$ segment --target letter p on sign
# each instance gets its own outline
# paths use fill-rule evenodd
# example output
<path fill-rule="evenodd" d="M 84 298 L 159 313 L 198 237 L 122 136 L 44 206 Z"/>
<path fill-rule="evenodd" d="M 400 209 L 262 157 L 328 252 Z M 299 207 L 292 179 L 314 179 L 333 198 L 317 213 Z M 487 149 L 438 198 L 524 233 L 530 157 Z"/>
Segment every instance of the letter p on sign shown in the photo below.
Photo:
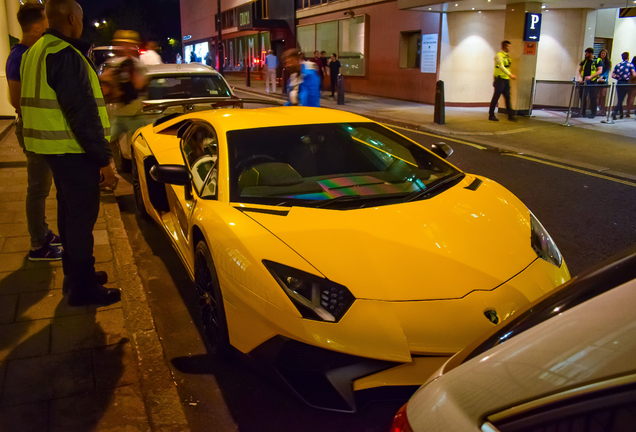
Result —
<path fill-rule="evenodd" d="M 524 42 L 539 42 L 540 38 L 542 15 L 537 13 L 526 13 L 525 15 L 524 38 Z"/>
<path fill-rule="evenodd" d="M 532 14 L 531 17 L 531 27 L 529 27 L 533 30 L 535 30 L 535 26 L 539 23 L 540 17 L 539 15 Z"/>

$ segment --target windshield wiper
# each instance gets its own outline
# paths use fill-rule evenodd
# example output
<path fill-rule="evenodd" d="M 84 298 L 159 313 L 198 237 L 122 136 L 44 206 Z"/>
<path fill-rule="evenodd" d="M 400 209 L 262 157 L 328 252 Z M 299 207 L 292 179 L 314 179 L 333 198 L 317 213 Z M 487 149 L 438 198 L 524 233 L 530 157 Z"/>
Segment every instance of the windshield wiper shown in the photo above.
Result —
<path fill-rule="evenodd" d="M 315 208 L 323 208 L 327 207 L 336 202 L 351 201 L 360 199 L 363 197 L 360 195 L 344 195 L 327 200 L 321 200 L 310 202 L 310 204 L 316 203 Z"/>
<path fill-rule="evenodd" d="M 412 193 L 406 197 L 405 202 L 410 202 L 431 194 L 443 186 L 455 181 L 461 179 L 466 175 L 463 173 L 458 173 L 456 174 L 433 183 L 432 185 L 421 191 L 417 191 Z"/>

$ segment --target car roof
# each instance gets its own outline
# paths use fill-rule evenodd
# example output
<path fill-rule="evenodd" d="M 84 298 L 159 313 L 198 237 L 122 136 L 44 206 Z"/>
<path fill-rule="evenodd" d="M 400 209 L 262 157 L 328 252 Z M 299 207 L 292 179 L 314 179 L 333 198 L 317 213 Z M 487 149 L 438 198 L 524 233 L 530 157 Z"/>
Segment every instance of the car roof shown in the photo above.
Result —
<path fill-rule="evenodd" d="M 145 66 L 148 75 L 179 74 L 193 74 L 218 75 L 218 72 L 213 68 L 209 66 L 196 63 L 194 64 L 165 64 L 149 65 Z"/>
<path fill-rule="evenodd" d="M 332 109 L 320 108 L 286 106 L 288 107 L 276 107 L 252 109 L 221 109 L 196 112 L 181 116 L 157 126 L 154 131 L 156 133 L 177 123 L 189 119 L 197 119 L 208 121 L 220 133 L 229 131 L 272 127 L 311 124 L 346 123 L 372 122 L 372 120 L 356 114 Z"/>
<path fill-rule="evenodd" d="M 530 401 L 572 389 L 636 373 L 636 316 L 633 311 L 633 306 L 636 302 L 636 278 L 560 314 L 485 352 L 430 383 L 414 395 L 409 405 L 408 417 L 412 425 L 425 423 L 435 430 L 435 423 L 443 420 L 441 411 L 449 412 L 459 408 L 465 415 L 464 419 L 477 426 L 484 416 L 502 411 Z M 446 394 L 449 405 L 436 413 L 433 408 L 442 403 L 439 399 L 441 394 Z"/>

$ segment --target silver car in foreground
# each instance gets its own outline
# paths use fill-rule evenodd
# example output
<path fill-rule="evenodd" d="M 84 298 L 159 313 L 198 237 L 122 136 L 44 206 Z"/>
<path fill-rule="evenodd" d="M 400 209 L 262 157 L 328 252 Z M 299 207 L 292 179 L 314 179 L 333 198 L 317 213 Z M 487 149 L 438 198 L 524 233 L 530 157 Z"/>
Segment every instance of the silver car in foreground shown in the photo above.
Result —
<path fill-rule="evenodd" d="M 396 416 L 391 431 L 396 432 L 444 431 L 521 432 L 581 432 L 586 431 L 605 432 L 636 431 L 636 246 L 601 265 L 576 277 L 532 304 L 518 315 L 508 319 L 494 330 L 453 357 L 418 390 Z"/>
<path fill-rule="evenodd" d="M 222 75 L 211 67 L 199 64 L 161 64 L 157 65 L 145 66 L 148 80 L 147 89 L 138 99 L 129 105 L 113 104 L 108 107 L 111 118 L 111 125 L 114 131 L 121 130 L 121 127 L 115 127 L 118 121 L 128 132 L 118 137 L 113 136 L 112 140 L 118 140 L 120 167 L 122 171 L 129 172 L 131 165 L 131 137 L 137 129 L 146 125 L 153 123 L 160 118 L 175 114 L 211 108 L 211 101 L 227 101 L 231 105 L 239 100 L 234 94 Z"/>

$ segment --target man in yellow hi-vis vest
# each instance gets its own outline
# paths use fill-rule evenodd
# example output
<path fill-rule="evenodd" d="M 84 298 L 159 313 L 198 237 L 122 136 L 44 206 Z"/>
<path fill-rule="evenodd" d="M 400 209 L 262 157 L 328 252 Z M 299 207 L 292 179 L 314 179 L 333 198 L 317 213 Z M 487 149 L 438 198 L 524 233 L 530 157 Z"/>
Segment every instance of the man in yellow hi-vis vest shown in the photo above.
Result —
<path fill-rule="evenodd" d="M 593 119 L 596 115 L 598 100 L 598 80 L 603 71 L 603 64 L 600 59 L 594 57 L 594 48 L 588 47 L 585 51 L 585 57 L 578 67 L 576 79 L 581 85 L 579 91 L 579 95 L 581 99 L 581 107 L 580 116 L 586 116 L 587 100 L 589 95 L 589 105 L 591 113 L 588 118 Z"/>
<path fill-rule="evenodd" d="M 83 53 L 88 50 L 79 39 L 83 29 L 83 12 L 76 0 L 48 0 L 45 10 L 49 23 L 49 29 L 23 56 L 20 75 L 22 84 L 20 106 L 23 118 L 23 134 L 26 149 L 44 156 L 51 169 L 57 190 L 58 210 L 58 228 L 64 250 L 63 254 L 64 288 L 68 293 L 67 301 L 70 306 L 91 305 L 105 306 L 120 301 L 120 290 L 104 288 L 105 275 L 95 273 L 93 250 L 94 241 L 92 232 L 98 216 L 100 201 L 100 170 L 103 177 L 102 186 L 115 188 L 117 181 L 111 165 L 111 153 L 108 141 L 110 126 L 98 78 L 92 64 Z"/>
<path fill-rule="evenodd" d="M 503 95 L 505 100 L 509 121 L 516 121 L 510 99 L 510 79 L 515 80 L 516 76 L 510 72 L 511 60 L 509 54 L 510 42 L 506 40 L 501 43 L 502 50 L 498 52 L 495 58 L 494 80 L 493 85 L 494 89 L 494 93 L 491 101 L 489 113 L 489 120 L 494 121 L 498 121 L 498 119 L 495 115 L 495 108 L 501 95 Z"/>

